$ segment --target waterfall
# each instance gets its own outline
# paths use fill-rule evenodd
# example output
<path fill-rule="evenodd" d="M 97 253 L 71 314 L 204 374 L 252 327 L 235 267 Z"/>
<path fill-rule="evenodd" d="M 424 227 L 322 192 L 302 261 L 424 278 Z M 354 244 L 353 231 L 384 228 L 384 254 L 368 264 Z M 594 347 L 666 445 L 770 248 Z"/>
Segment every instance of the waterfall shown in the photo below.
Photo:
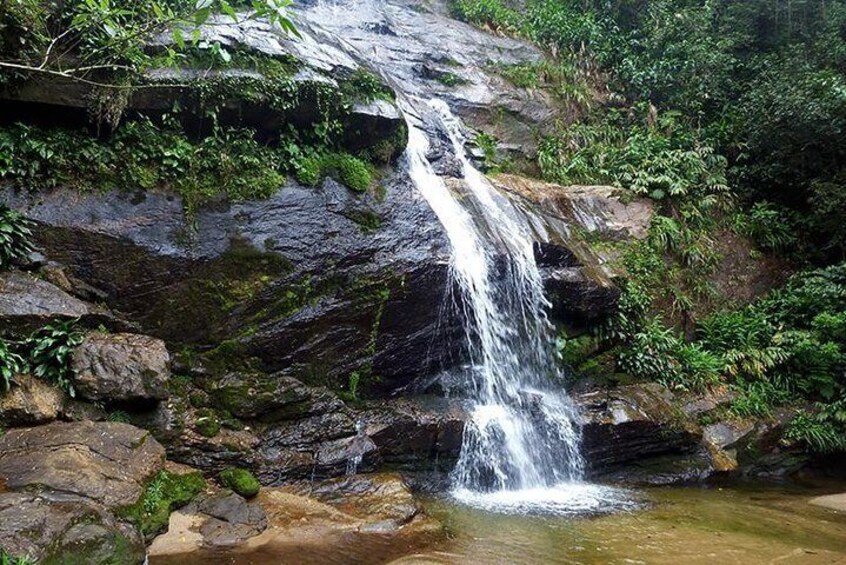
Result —
<path fill-rule="evenodd" d="M 323 28 L 332 29 L 350 52 L 359 52 L 398 92 L 397 100 L 409 123 L 409 142 L 405 155 L 408 175 L 442 224 L 452 247 L 451 272 L 459 292 L 470 364 L 464 392 L 470 404 L 461 453 L 453 475 L 453 496 L 464 503 L 497 511 L 588 512 L 626 505 L 625 493 L 583 482 L 584 462 L 580 455 L 577 411 L 562 387 L 551 326 L 545 313 L 549 305 L 544 296 L 543 283 L 535 258 L 532 231 L 522 212 L 470 163 L 465 153 L 464 126 L 443 100 L 426 98 L 427 88 L 412 78 L 416 58 L 400 59 L 390 46 L 391 36 L 361 30 L 380 29 L 378 22 L 392 22 L 392 4 L 367 0 L 320 0 L 309 14 Z M 427 158 L 431 136 L 447 139 L 462 174 L 460 195 L 452 191 L 445 178 L 436 173 Z"/>
<path fill-rule="evenodd" d="M 517 207 L 474 168 L 465 155 L 462 125 L 442 100 L 432 100 L 427 103 L 440 120 L 462 169 L 464 193 L 455 195 L 426 159 L 430 140 L 421 128 L 409 123 L 409 143 L 406 154 L 409 175 L 442 224 L 452 246 L 451 270 L 461 296 L 470 366 L 467 394 L 471 403 L 459 459 L 453 474 L 453 496 L 464 503 L 494 511 L 577 513 L 627 507 L 631 501 L 625 492 L 583 482 L 584 462 L 580 454 L 576 409 L 561 385 L 551 325 L 547 319 L 543 283 L 535 258 L 531 230 Z"/>

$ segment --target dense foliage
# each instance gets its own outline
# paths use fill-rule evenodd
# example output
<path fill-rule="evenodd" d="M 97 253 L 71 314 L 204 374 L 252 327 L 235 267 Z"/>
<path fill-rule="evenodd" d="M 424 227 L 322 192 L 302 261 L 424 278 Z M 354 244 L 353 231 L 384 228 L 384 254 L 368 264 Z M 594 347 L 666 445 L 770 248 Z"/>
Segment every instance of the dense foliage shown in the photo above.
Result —
<path fill-rule="evenodd" d="M 544 178 L 561 183 L 602 183 L 616 185 L 656 201 L 658 211 L 647 239 L 625 248 L 622 263 L 628 275 L 618 314 L 598 329 L 594 347 L 611 356 L 611 369 L 642 379 L 657 380 L 677 389 L 701 389 L 728 384 L 740 393 L 731 410 L 736 417 L 764 416 L 775 406 L 789 404 L 801 408 L 784 437 L 822 452 L 846 450 L 846 330 L 846 171 L 846 2 L 809 0 L 786 2 L 669 0 L 610 2 L 595 0 L 453 0 L 456 16 L 499 33 L 521 35 L 548 49 L 551 59 L 543 64 L 501 68 L 502 75 L 517 86 L 563 92 L 593 92 L 593 99 L 568 99 L 581 108 L 540 143 L 538 163 Z M 760 253 L 780 254 L 805 271 L 792 277 L 784 288 L 747 306 L 709 309 L 715 291 L 708 281 L 720 259 L 716 240 L 728 230 L 751 239 Z M 562 343 L 564 358 L 576 363 L 584 359 L 585 344 L 576 339 Z"/>
<path fill-rule="evenodd" d="M 253 0 L 249 2 L 220 0 L 85 0 L 74 2 L 31 0 L 11 0 L 0 5 L 0 83 L 41 74 L 55 76 L 74 81 L 117 89 L 128 88 L 154 63 L 160 65 L 164 57 L 151 53 L 147 46 L 152 42 L 166 43 L 164 52 L 167 59 L 174 63 L 186 45 L 202 44 L 202 35 L 197 28 L 218 18 L 239 21 L 262 17 L 293 34 L 296 30 L 286 11 L 292 0 Z M 215 42 L 208 47 L 225 62 L 232 56 L 221 44 Z"/>
<path fill-rule="evenodd" d="M 846 3 L 839 1 L 758 2 L 753 0 L 711 2 L 682 0 L 607 2 L 595 0 L 528 0 L 519 4 L 505 0 L 454 0 L 453 9 L 459 17 L 501 32 L 523 35 L 550 49 L 571 72 L 555 79 L 557 90 L 582 82 L 586 69 L 601 69 L 595 91 L 606 92 L 605 105 L 591 109 L 578 123 L 566 125 L 542 144 L 540 163 L 546 177 L 563 182 L 611 182 L 647 193 L 676 194 L 693 186 L 728 185 L 748 205 L 763 201 L 798 212 L 806 251 L 812 250 L 817 260 L 844 259 L 846 236 L 841 212 L 846 202 L 846 148 L 842 135 L 846 121 Z M 508 75 L 520 86 L 536 86 L 537 78 L 523 69 L 512 69 Z"/>

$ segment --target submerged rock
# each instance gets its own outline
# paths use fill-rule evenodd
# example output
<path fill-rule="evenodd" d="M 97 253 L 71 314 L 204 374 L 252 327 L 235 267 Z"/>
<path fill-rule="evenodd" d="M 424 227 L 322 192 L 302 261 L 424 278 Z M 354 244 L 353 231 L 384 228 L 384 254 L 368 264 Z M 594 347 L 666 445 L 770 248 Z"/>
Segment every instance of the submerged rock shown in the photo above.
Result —
<path fill-rule="evenodd" d="M 75 388 L 81 397 L 88 400 L 115 403 L 165 400 L 168 396 L 167 382 L 170 376 L 170 356 L 163 341 L 148 336 L 133 334 L 111 334 L 94 332 L 87 335 L 84 340 L 74 351 L 71 359 Z"/>

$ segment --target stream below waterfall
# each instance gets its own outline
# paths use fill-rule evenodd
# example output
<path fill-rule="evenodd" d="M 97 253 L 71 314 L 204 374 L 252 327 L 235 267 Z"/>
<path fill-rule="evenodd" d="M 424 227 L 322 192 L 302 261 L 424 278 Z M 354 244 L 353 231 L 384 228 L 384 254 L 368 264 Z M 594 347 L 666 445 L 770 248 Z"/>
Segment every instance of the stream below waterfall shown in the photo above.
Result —
<path fill-rule="evenodd" d="M 426 511 L 444 524 L 447 535 L 423 536 L 409 534 L 394 536 L 360 532 L 309 540 L 283 540 L 250 552 L 191 556 L 190 563 L 216 565 L 266 565 L 288 563 L 324 565 L 393 563 L 398 564 L 637 564 L 691 564 L 752 565 L 762 563 L 813 564 L 846 563 L 846 514 L 808 504 L 813 497 L 833 491 L 838 485 L 796 486 L 755 484 L 726 487 L 673 487 L 647 488 L 639 492 L 643 508 L 591 517 L 533 516 L 493 513 L 463 505 L 444 497 L 425 500 Z M 154 559 L 150 565 L 185 565 L 185 556 L 173 560 Z"/>

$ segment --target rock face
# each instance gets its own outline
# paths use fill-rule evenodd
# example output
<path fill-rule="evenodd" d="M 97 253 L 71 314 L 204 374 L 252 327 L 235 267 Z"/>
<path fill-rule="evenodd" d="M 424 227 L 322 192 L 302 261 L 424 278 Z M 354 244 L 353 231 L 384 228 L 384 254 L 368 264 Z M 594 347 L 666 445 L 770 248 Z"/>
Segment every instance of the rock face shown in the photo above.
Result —
<path fill-rule="evenodd" d="M 0 438 L 0 481 L 9 490 L 30 490 L 63 493 L 101 504 L 109 508 L 116 508 L 132 504 L 140 497 L 145 481 L 161 469 L 164 463 L 164 448 L 147 432 L 123 423 L 82 421 L 70 423 L 56 422 L 39 427 L 10 430 Z"/>
<path fill-rule="evenodd" d="M 36 233 L 47 255 L 64 263 L 75 276 L 107 293 L 107 303 L 139 322 L 147 333 L 179 343 L 212 344 L 237 337 L 240 355 L 258 357 L 267 371 L 281 370 L 302 380 L 345 386 L 350 373 L 366 365 L 383 378 L 379 386 L 390 390 L 459 355 L 447 346 L 449 335 L 458 331 L 455 321 L 438 315 L 448 286 L 447 245 L 440 225 L 421 198 L 415 194 L 407 178 L 398 175 L 384 179 L 387 194 L 383 202 L 370 195 L 358 196 L 329 179 L 317 190 L 291 184 L 266 201 L 237 204 L 199 211 L 191 241 L 185 239 L 186 222 L 180 201 L 151 192 L 137 197 L 127 193 L 83 195 L 61 189 L 34 199 L 7 194 L 13 204 L 41 224 Z M 381 229 L 365 233 L 354 220 L 362 210 L 381 216 Z"/>
<path fill-rule="evenodd" d="M 711 473 L 710 460 L 702 451 L 701 432 L 693 423 L 677 414 L 672 395 L 667 389 L 656 384 L 644 384 L 627 386 L 579 395 L 575 399 L 581 410 L 583 418 L 582 452 L 593 475 L 609 475 L 617 478 L 659 483 L 700 478 Z"/>
<path fill-rule="evenodd" d="M 71 363 L 76 389 L 81 397 L 88 400 L 115 403 L 164 400 L 168 397 L 167 381 L 170 375 L 170 356 L 163 341 L 148 336 L 133 334 L 110 334 L 94 332 L 87 335 L 82 343 L 73 352 Z"/>
<path fill-rule="evenodd" d="M 28 273 L 17 271 L 1 271 L 0 276 L 0 329 L 17 333 L 25 333 L 41 327 L 54 319 L 66 319 L 80 318 L 86 323 L 93 325 L 102 323 L 112 326 L 115 320 L 106 310 L 89 304 L 72 296 L 61 289 Z"/>
<path fill-rule="evenodd" d="M 144 562 L 145 548 L 142 538 L 135 529 L 118 521 L 101 507 L 88 502 L 63 496 L 48 496 L 30 493 L 5 492 L 0 494 L 0 546 L 11 555 L 28 557 L 34 562 L 57 565 L 70 562 L 92 564 L 131 564 Z"/>

